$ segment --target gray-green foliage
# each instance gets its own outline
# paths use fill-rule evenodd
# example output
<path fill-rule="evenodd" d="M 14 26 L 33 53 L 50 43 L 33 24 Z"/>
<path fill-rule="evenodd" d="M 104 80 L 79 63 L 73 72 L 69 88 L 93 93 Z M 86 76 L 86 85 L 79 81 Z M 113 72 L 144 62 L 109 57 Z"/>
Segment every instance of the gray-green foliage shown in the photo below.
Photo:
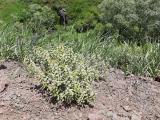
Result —
<path fill-rule="evenodd" d="M 114 28 L 114 32 L 118 32 L 119 34 L 125 38 L 130 39 L 142 39 L 147 37 L 154 38 L 154 39 L 159 36 L 160 36 L 159 30 L 160 28 L 160 1 L 158 0 L 103 0 L 103 1 L 99 6 L 99 7 L 101 11 L 101 18 L 103 22 L 107 25 L 108 24 L 112 24 L 113 28 Z"/>
<path fill-rule="evenodd" d="M 28 58 L 28 55 L 25 59 L 24 62 L 28 67 L 30 72 L 32 71 L 41 81 L 41 82 L 46 89 L 59 101 L 69 104 L 72 102 L 77 102 L 75 103 L 82 104 L 87 103 L 93 100 L 94 98 L 94 94 L 92 89 L 91 84 L 93 80 L 97 79 L 98 75 L 99 72 L 97 70 L 90 66 L 90 60 L 85 59 L 83 55 L 75 53 L 70 49 L 62 45 L 60 45 L 54 49 L 46 50 L 40 47 L 38 47 L 34 48 L 34 54 L 32 58 Z"/>

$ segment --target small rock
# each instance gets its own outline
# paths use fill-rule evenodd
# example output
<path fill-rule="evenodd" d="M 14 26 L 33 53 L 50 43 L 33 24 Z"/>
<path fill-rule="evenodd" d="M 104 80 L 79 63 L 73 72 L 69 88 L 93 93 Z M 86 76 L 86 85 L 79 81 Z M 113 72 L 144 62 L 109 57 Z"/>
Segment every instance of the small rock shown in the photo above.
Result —
<path fill-rule="evenodd" d="M 0 82 L 0 93 L 4 92 L 7 88 L 9 84 L 7 83 Z"/>
<path fill-rule="evenodd" d="M 99 77 L 99 81 L 106 81 L 105 78 L 101 77 Z"/>
<path fill-rule="evenodd" d="M 160 119 L 160 115 L 156 114 L 158 115 L 156 115 L 154 116 L 158 119 L 156 120 Z"/>
<path fill-rule="evenodd" d="M 133 115 L 132 113 L 131 120 L 141 120 L 141 115 L 138 113 L 134 113 Z"/>
<path fill-rule="evenodd" d="M 4 112 L 2 108 L 0 108 L 0 114 L 3 114 Z"/>
<path fill-rule="evenodd" d="M 122 106 L 125 111 L 128 112 L 132 111 L 132 109 L 128 106 Z"/>
<path fill-rule="evenodd" d="M 157 76 L 157 78 L 156 76 L 154 80 L 158 82 L 160 82 L 160 76 Z"/>
<path fill-rule="evenodd" d="M 0 114 L 2 114 L 6 112 L 7 110 L 7 108 L 3 106 L 0 106 Z"/>
<path fill-rule="evenodd" d="M 126 74 L 122 71 L 120 71 L 121 76 L 122 75 L 124 75 Z"/>
<path fill-rule="evenodd" d="M 110 68 L 109 72 L 110 70 L 110 74 L 111 73 L 115 71 L 115 69 L 114 68 Z"/>
<path fill-rule="evenodd" d="M 83 115 L 80 111 L 79 113 L 75 114 L 77 113 L 73 113 L 74 116 L 76 120 L 80 120 L 78 119 L 82 118 Z"/>
<path fill-rule="evenodd" d="M 5 69 L 6 69 L 8 68 L 4 65 L 2 63 L 0 66 L 0 70 Z"/>
<path fill-rule="evenodd" d="M 104 120 L 104 117 L 103 116 L 98 114 L 92 114 L 94 113 L 88 115 L 88 119 L 86 120 Z"/>
<path fill-rule="evenodd" d="M 128 74 L 130 75 L 126 75 L 125 78 L 126 79 L 135 77 L 134 76 L 134 74 Z"/>
<path fill-rule="evenodd" d="M 113 120 L 117 120 L 117 116 L 118 118 L 117 114 L 111 111 L 109 111 L 108 113 L 107 111 L 107 116 L 112 118 Z"/>

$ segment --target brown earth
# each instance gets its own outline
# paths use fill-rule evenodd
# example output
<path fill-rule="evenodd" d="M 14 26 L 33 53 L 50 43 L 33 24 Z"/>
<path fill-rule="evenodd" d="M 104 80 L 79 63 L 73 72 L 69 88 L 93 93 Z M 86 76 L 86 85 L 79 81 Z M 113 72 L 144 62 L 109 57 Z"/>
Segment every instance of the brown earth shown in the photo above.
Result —
<path fill-rule="evenodd" d="M 145 78 L 134 76 L 130 76 L 126 77 L 122 71 L 113 69 L 111 68 L 106 76 L 104 81 L 94 82 L 93 85 L 96 96 L 95 102 L 93 103 L 94 107 L 93 108 L 89 107 L 82 108 L 74 107 L 67 107 L 69 108 L 61 107 L 60 109 L 56 109 L 56 105 L 49 103 L 42 95 L 42 94 L 35 90 L 31 90 L 32 84 L 35 80 L 29 77 L 24 69 L 22 65 L 16 62 L 4 62 L 4 65 L 8 68 L 0 69 L 0 120 L 88 120 L 86 119 L 93 120 L 160 120 L 160 82 L 153 81 L 153 79 L 149 78 Z"/>

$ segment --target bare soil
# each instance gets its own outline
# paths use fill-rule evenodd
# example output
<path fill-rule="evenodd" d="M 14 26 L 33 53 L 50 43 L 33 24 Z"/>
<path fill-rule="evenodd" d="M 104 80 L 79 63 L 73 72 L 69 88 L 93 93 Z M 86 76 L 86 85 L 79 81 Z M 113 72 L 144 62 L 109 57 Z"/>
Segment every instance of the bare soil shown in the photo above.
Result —
<path fill-rule="evenodd" d="M 30 78 L 24 68 L 20 63 L 15 62 L 11 62 L 5 62 L 2 64 L 8 68 L 0 69 L 0 120 L 88 120 L 148 120 L 160 120 L 160 82 L 155 82 L 152 78 L 148 78 L 140 77 L 132 75 L 126 77 L 122 71 L 111 68 L 107 73 L 105 78 L 103 81 L 93 82 L 93 87 L 96 94 L 96 98 L 92 108 L 87 106 L 83 108 L 75 107 L 77 106 L 67 107 L 67 108 L 63 106 L 57 110 L 57 106 L 47 101 L 42 94 L 35 90 L 31 89 L 33 83 L 35 84 L 36 82 L 34 78 Z"/>

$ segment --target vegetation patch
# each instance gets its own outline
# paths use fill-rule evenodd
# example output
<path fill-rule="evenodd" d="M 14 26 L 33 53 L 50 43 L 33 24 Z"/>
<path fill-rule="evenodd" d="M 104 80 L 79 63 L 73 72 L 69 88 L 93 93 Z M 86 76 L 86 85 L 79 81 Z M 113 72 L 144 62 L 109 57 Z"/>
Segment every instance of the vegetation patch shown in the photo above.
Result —
<path fill-rule="evenodd" d="M 99 6 L 99 8 L 101 12 L 101 19 L 104 24 L 105 26 L 106 24 L 106 31 L 112 29 L 120 35 L 122 40 L 142 41 L 149 40 L 156 41 L 160 34 L 159 32 L 160 24 L 160 9 L 159 11 L 160 5 L 160 1 L 158 0 L 103 0 L 103 1 Z M 108 26 L 109 23 L 112 27 L 110 29 Z"/>
<path fill-rule="evenodd" d="M 94 99 L 94 95 L 91 84 L 93 80 L 97 79 L 99 75 L 97 70 L 90 66 L 90 64 L 89 60 L 86 60 L 83 55 L 75 53 L 70 49 L 62 45 L 60 46 L 59 46 L 54 49 L 49 50 L 45 50 L 39 47 L 34 48 L 34 56 L 31 58 L 26 57 L 24 61 L 29 70 L 29 72 L 33 73 L 39 79 L 40 79 L 43 86 L 45 88 L 56 98 L 56 100 L 69 104 L 73 102 L 77 103 L 80 105 L 86 103 L 88 103 Z"/>
<path fill-rule="evenodd" d="M 18 0 L 1 0 L 0 3 L 0 22 L 2 21 L 6 23 L 12 22 L 14 21 L 12 21 L 15 16 L 19 16 L 23 15 L 23 11 L 26 7 L 26 6 L 22 1 Z"/>

